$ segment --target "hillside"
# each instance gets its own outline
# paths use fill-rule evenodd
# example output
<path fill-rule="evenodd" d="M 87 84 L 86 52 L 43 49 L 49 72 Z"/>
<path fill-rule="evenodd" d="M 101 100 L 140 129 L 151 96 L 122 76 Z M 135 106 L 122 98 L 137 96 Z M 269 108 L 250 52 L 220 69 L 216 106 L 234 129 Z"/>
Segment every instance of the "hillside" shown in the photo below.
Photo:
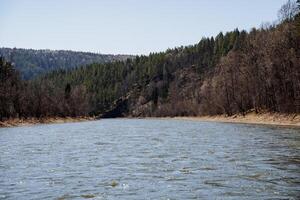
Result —
<path fill-rule="evenodd" d="M 112 62 L 118 60 L 125 60 L 132 57 L 127 55 L 118 55 L 100 54 L 84 52 L 69 51 L 61 50 L 35 50 L 31 49 L 9 48 L 0 48 L 0 56 L 11 62 L 20 73 L 22 78 L 27 80 L 35 77 L 41 74 L 44 74 L 51 71 L 61 69 L 71 69 L 93 63 L 101 63 Z"/>
<path fill-rule="evenodd" d="M 223 114 L 230 116 L 237 114 L 246 115 L 250 110 L 255 112 L 300 113 L 300 14 L 283 19 L 279 24 L 262 27 L 258 29 L 253 28 L 250 32 L 237 30 L 219 34 L 215 37 L 207 38 L 202 38 L 198 44 L 184 47 L 178 47 L 159 53 L 153 53 L 148 56 L 138 56 L 133 59 L 106 63 L 96 63 L 70 70 L 58 70 L 29 81 L 22 81 L 15 72 L 12 65 L 1 59 L 0 112 L 1 119 L 12 117 L 19 117 L 23 118 L 32 117 L 40 118 L 47 117 L 87 116 L 110 117 L 146 117 L 187 116 L 219 115 Z"/>

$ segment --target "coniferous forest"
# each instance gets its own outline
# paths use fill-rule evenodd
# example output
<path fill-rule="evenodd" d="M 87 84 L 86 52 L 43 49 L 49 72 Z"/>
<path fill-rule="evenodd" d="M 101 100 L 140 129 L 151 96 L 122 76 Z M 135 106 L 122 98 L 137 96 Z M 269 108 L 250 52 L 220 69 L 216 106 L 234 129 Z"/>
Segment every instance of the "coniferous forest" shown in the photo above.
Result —
<path fill-rule="evenodd" d="M 15 69 L 19 71 L 21 78 L 27 80 L 32 79 L 40 75 L 54 70 L 63 69 L 69 70 L 77 67 L 82 66 L 93 63 L 103 63 L 112 62 L 118 60 L 126 60 L 127 58 L 131 58 L 134 56 L 122 55 L 96 54 L 96 53 L 81 52 L 60 50 L 36 50 L 30 49 L 8 48 L 0 48 L 0 56 L 4 58 L 8 61 L 14 64 Z"/>
<path fill-rule="evenodd" d="M 26 81 L 11 63 L 1 57 L 0 64 L 0 120 L 11 118 L 47 117 L 86 116 L 111 117 L 119 117 L 130 116 L 135 117 L 158 116 L 189 116 L 225 114 L 229 116 L 236 114 L 245 114 L 249 111 L 261 112 L 266 111 L 284 113 L 300 113 L 300 29 L 299 0 L 297 5 L 283 5 L 279 13 L 280 21 L 271 25 L 265 25 L 258 29 L 254 28 L 250 31 L 241 31 L 237 29 L 226 33 L 219 33 L 216 37 L 202 38 L 198 44 L 170 49 L 159 53 L 153 53 L 148 56 L 138 56 L 122 61 L 116 61 L 105 63 L 96 63 L 70 69 L 58 69 L 49 73 L 41 75 Z"/>

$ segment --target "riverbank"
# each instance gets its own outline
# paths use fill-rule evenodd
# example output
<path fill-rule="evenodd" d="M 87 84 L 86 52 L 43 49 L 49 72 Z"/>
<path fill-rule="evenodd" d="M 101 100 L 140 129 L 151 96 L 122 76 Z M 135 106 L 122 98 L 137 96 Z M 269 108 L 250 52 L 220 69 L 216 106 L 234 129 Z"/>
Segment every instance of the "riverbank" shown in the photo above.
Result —
<path fill-rule="evenodd" d="M 80 122 L 94 120 L 96 119 L 92 117 L 53 117 L 49 117 L 47 118 L 37 118 L 19 119 L 20 118 L 9 119 L 4 121 L 0 121 L 0 127 L 8 127 L 25 126 L 29 126 L 39 124 L 50 124 L 61 123 Z"/>
<path fill-rule="evenodd" d="M 215 122 L 234 123 L 257 124 L 269 125 L 288 126 L 300 127 L 300 114 L 291 114 L 269 113 L 261 113 L 257 114 L 254 112 L 249 112 L 245 116 L 241 115 L 234 115 L 229 117 L 224 115 L 209 116 L 183 117 L 164 117 L 158 119 L 168 119 L 185 120 L 200 121 Z M 0 122 L 0 127 L 8 127 L 25 126 L 29 126 L 39 124 L 65 123 L 75 122 L 79 122 L 95 120 L 95 117 L 68 117 L 64 118 L 60 117 L 50 118 L 43 118 L 39 119 L 35 118 L 23 119 L 11 119 L 4 121 Z"/>
<path fill-rule="evenodd" d="M 261 113 L 257 114 L 254 112 L 250 112 L 244 116 L 242 115 L 234 115 L 229 117 L 224 115 L 211 116 L 189 117 L 174 117 L 173 119 L 187 120 L 200 121 L 219 122 L 232 123 L 236 123 L 257 124 L 270 125 L 289 126 L 300 127 L 300 114 L 291 114 L 269 113 Z"/>

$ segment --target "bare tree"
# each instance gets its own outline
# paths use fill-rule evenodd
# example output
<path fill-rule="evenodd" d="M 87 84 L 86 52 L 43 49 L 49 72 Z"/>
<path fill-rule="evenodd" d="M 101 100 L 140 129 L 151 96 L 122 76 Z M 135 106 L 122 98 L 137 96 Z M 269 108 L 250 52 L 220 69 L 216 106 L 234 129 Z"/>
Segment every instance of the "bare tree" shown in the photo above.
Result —
<path fill-rule="evenodd" d="M 278 13 L 278 17 L 281 22 L 288 20 L 289 21 L 293 19 L 297 14 L 299 12 L 299 8 L 296 1 L 294 0 L 288 0 L 286 4 L 283 5 L 280 9 Z"/>

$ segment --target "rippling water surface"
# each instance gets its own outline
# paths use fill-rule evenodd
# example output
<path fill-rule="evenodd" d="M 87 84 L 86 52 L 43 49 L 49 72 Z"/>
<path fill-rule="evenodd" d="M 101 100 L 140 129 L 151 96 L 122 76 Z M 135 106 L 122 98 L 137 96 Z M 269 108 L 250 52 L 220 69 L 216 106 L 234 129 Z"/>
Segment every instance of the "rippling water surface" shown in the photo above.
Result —
<path fill-rule="evenodd" d="M 299 199 L 300 193 L 300 130 L 296 129 L 251 125 L 171 120 L 144 120 L 119 119 L 77 123 L 44 125 L 13 128 L 0 128 L 0 199 L 133 199 Z"/>

